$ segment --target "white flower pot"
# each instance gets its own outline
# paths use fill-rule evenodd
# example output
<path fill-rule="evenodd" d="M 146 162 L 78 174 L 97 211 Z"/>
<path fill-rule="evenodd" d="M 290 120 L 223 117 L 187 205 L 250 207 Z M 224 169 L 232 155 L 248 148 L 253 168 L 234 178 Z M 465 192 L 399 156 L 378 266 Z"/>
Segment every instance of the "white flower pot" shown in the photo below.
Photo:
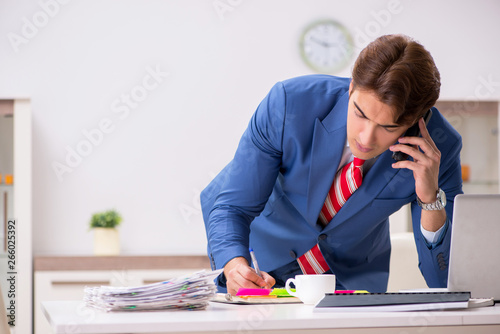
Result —
<path fill-rule="evenodd" d="M 94 234 L 94 253 L 96 256 L 100 256 L 119 255 L 120 251 L 120 247 L 119 234 L 117 229 L 113 228 L 93 228 Z"/>

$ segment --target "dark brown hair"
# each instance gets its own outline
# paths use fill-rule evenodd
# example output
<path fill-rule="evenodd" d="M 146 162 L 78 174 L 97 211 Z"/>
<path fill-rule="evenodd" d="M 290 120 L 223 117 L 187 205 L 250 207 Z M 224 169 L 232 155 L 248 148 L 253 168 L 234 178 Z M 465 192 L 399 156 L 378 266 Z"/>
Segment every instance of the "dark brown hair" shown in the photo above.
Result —
<path fill-rule="evenodd" d="M 394 114 L 394 123 L 402 125 L 412 125 L 430 108 L 434 105 L 439 96 L 440 90 L 440 75 L 431 55 L 422 45 L 405 35 L 386 35 L 378 38 L 362 50 L 354 65 L 352 76 L 353 80 L 353 89 L 368 90 L 373 91 L 380 101 L 392 107 Z"/>

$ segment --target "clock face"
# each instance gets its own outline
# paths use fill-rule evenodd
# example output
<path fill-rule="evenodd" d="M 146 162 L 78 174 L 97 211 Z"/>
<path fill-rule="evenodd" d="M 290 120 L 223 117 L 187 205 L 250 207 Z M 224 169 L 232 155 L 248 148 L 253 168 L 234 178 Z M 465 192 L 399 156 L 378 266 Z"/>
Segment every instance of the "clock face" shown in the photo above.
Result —
<path fill-rule="evenodd" d="M 305 29 L 301 37 L 300 44 L 301 55 L 306 64 L 312 69 L 317 72 L 330 74 L 338 71 L 342 69 L 350 62 L 353 52 L 353 44 L 351 35 L 344 27 L 337 22 L 332 20 L 326 20 L 313 23 Z"/>

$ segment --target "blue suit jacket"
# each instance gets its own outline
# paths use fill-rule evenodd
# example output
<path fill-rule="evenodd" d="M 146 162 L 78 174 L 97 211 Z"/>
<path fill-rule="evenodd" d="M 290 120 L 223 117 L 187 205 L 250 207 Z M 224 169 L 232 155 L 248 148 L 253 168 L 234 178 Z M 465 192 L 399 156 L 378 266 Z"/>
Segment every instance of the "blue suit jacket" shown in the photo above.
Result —
<path fill-rule="evenodd" d="M 419 266 L 430 288 L 446 286 L 453 205 L 454 196 L 462 192 L 461 168 L 460 163 L 461 137 L 434 107 L 428 129 L 442 155 L 439 176 L 439 185 L 446 193 L 448 203 L 446 207 L 448 219 L 446 230 L 437 244 L 428 245 L 420 231 L 420 209 L 416 203 L 415 186 L 412 170 L 391 168 L 392 152 L 385 151 L 366 174 L 362 185 L 351 197 L 324 230 L 317 225 L 317 219 L 338 167 L 345 144 L 349 79 L 322 75 L 311 75 L 292 79 L 276 84 L 258 107 L 241 139 L 233 160 L 229 163 L 201 194 L 201 200 L 208 241 L 208 252 L 214 269 L 221 268 L 234 257 L 243 256 L 249 260 L 249 245 L 255 250 L 261 270 L 270 271 L 289 263 L 319 242 L 320 248 L 330 250 L 328 264 L 344 288 L 351 289 L 366 289 L 370 291 L 386 291 L 391 248 L 390 244 L 388 216 L 406 204 L 411 202 L 414 234 L 419 257 Z"/>

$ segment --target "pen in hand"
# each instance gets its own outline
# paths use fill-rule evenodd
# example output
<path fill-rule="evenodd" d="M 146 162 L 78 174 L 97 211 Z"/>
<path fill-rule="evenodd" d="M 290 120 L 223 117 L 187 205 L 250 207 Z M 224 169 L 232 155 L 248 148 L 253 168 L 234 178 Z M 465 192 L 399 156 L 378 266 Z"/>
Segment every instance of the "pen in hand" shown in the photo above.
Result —
<path fill-rule="evenodd" d="M 263 278 L 258 266 L 258 265 L 254 252 L 252 248 L 249 249 L 249 250 L 252 262 L 255 270 L 257 274 L 260 278 Z"/>

